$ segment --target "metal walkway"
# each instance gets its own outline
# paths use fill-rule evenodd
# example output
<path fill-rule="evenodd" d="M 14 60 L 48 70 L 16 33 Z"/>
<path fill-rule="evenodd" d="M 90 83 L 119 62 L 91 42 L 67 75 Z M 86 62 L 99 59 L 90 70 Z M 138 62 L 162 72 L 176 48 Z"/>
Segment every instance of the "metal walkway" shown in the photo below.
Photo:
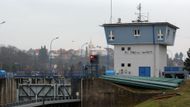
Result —
<path fill-rule="evenodd" d="M 173 89 L 178 87 L 181 82 L 182 84 L 183 80 L 182 79 L 166 78 L 156 78 L 144 77 L 130 76 L 120 75 L 108 76 L 102 75 L 104 76 L 99 77 L 105 80 L 111 81 L 118 84 L 127 85 L 146 88 L 162 89 Z"/>
<path fill-rule="evenodd" d="M 75 103 L 80 102 L 82 101 L 78 98 L 62 97 L 64 98 L 57 98 L 45 99 L 41 99 L 28 101 L 18 102 L 10 104 L 5 105 L 5 107 L 36 107 L 44 105 L 56 104 L 71 103 Z"/>

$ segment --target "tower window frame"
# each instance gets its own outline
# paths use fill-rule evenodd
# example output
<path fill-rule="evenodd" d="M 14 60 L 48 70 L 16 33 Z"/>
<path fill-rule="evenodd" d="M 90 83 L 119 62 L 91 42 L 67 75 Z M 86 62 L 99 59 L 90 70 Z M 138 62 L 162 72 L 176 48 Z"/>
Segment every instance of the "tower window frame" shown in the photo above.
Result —
<path fill-rule="evenodd" d="M 108 36 L 109 41 L 114 41 L 115 39 L 115 35 L 113 35 L 113 31 L 111 29 Z"/>
<path fill-rule="evenodd" d="M 157 36 L 158 41 L 159 40 L 163 40 L 164 38 L 163 30 L 162 29 L 158 29 Z"/>
<path fill-rule="evenodd" d="M 133 35 L 136 37 L 140 36 L 141 34 L 141 32 L 139 28 L 135 28 L 133 31 Z"/>

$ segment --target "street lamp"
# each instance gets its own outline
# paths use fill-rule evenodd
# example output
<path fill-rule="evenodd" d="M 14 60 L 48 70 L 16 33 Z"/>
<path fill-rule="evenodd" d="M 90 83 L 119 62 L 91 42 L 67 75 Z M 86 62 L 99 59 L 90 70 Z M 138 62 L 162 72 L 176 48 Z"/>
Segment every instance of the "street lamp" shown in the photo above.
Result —
<path fill-rule="evenodd" d="M 85 43 L 81 45 L 81 58 L 82 56 L 82 52 L 83 46 L 87 45 L 88 43 L 89 42 L 85 42 Z"/>
<path fill-rule="evenodd" d="M 56 37 L 52 39 L 50 43 L 49 58 L 49 66 L 50 72 L 52 70 L 51 65 L 51 60 L 52 54 L 51 56 L 52 51 L 51 53 L 52 49 L 52 44 L 54 40 L 59 39 L 59 37 Z"/>
<path fill-rule="evenodd" d="M 81 88 L 80 86 L 81 90 L 81 107 L 83 106 L 83 76 L 81 79 Z M 85 42 L 85 43 L 81 45 L 81 63 L 82 61 L 82 52 L 83 46 L 87 45 L 88 43 L 89 42 Z M 81 65 L 82 67 L 82 62 Z M 82 71 L 82 73 L 83 73 L 83 72 Z"/>
<path fill-rule="evenodd" d="M 51 54 L 52 45 L 53 41 L 57 39 L 59 39 L 59 37 L 56 37 L 52 39 L 50 45 L 50 52 Z"/>
<path fill-rule="evenodd" d="M 2 69 L 2 63 L 0 63 L 0 69 Z M 0 24 L 4 24 L 6 22 L 4 21 L 0 23 Z"/>

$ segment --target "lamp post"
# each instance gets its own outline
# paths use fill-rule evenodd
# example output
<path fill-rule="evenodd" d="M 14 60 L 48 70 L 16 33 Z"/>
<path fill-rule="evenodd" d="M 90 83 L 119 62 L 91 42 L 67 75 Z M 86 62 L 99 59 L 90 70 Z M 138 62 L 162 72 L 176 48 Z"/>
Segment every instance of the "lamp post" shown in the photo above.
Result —
<path fill-rule="evenodd" d="M 80 95 L 81 99 L 81 107 L 83 107 L 83 78 L 81 78 L 81 97 Z M 88 43 L 89 42 L 85 42 L 85 43 L 81 45 L 81 62 L 82 62 L 82 52 L 83 46 L 87 45 Z M 81 66 L 83 66 L 82 63 L 81 63 Z"/>
<path fill-rule="evenodd" d="M 49 58 L 49 67 L 50 73 L 52 69 L 51 65 L 52 57 L 51 52 L 52 54 L 51 50 L 52 52 L 52 44 L 54 40 L 59 39 L 59 37 L 56 37 L 52 39 L 50 43 Z"/>
<path fill-rule="evenodd" d="M 84 46 L 88 44 L 88 42 L 85 42 L 85 43 L 81 45 L 81 58 L 82 56 L 82 50 Z"/>
<path fill-rule="evenodd" d="M 84 46 L 88 44 L 88 42 L 86 42 L 82 44 L 81 47 L 81 55 L 80 53 L 81 59 L 80 57 L 81 61 L 81 66 L 83 66 L 82 59 L 83 59 L 82 56 L 82 50 Z M 86 62 L 86 59 L 85 60 Z"/>
<path fill-rule="evenodd" d="M 3 64 L 1 62 L 0 65 L 0 69 L 2 69 Z M 0 24 L 4 24 L 6 22 L 4 21 L 0 23 Z"/>

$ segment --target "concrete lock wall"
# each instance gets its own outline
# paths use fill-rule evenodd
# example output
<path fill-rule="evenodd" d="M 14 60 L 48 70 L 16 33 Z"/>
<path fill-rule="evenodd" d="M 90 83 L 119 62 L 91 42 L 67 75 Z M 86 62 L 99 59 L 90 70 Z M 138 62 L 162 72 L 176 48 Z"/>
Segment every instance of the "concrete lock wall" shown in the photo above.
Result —
<path fill-rule="evenodd" d="M 6 104 L 11 103 L 16 101 L 16 83 L 14 79 L 0 79 L 0 107 L 1 107 Z"/>
<path fill-rule="evenodd" d="M 119 85 L 100 79 L 86 79 L 84 80 L 83 81 L 83 87 L 82 103 L 82 107 L 132 107 L 137 104 L 146 100 L 153 97 L 154 96 L 159 94 L 161 92 L 156 91 L 152 91 L 143 89 L 132 89 L 128 87 Z"/>

